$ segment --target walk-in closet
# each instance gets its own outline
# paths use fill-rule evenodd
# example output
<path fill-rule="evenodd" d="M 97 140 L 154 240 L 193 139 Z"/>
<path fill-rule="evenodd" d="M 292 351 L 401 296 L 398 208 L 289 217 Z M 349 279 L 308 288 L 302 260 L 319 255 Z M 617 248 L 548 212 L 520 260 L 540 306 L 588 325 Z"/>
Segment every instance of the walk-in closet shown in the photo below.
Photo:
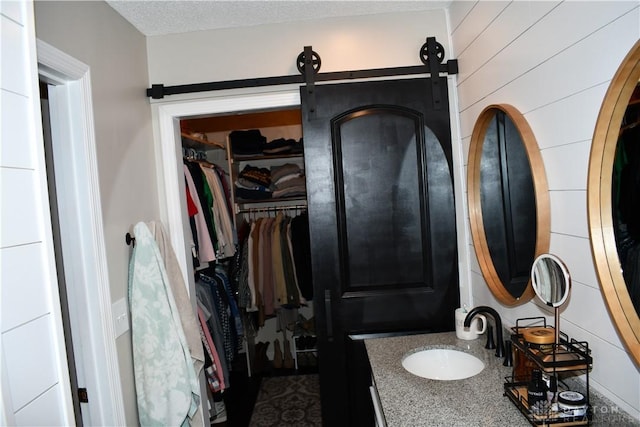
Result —
<path fill-rule="evenodd" d="M 314 374 L 318 371 L 311 271 L 309 228 L 304 163 L 304 142 L 299 108 L 290 109 L 187 118 L 180 121 L 187 216 L 190 230 L 186 237 L 194 274 L 198 315 L 205 318 L 208 329 L 205 333 L 205 373 L 212 425 L 249 426 L 260 384 L 268 378 Z"/>

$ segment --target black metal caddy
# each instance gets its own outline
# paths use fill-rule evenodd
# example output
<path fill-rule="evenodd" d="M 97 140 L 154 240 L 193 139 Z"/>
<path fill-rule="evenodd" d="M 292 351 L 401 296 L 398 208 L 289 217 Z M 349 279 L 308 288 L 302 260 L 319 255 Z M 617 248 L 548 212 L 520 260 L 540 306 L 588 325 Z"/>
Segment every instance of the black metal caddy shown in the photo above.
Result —
<path fill-rule="evenodd" d="M 535 344 L 527 341 L 523 338 L 522 329 L 532 327 L 548 327 L 544 317 L 535 317 L 518 319 L 515 326 L 512 330 L 511 338 L 514 355 L 513 374 L 505 378 L 504 395 L 508 397 L 532 425 L 540 426 L 555 425 L 560 426 L 589 425 L 593 415 L 593 409 L 590 404 L 589 391 L 589 374 L 593 362 L 588 343 L 570 338 L 562 332 L 558 333 L 559 338 L 556 342 L 549 344 Z M 521 372 L 538 368 L 547 377 L 555 376 L 557 380 L 558 389 L 578 391 L 584 395 L 586 402 L 586 407 L 583 414 L 578 411 L 569 411 L 559 408 L 558 404 L 551 403 L 543 408 L 530 408 L 527 398 L 527 386 L 531 377 Z M 574 378 L 580 375 L 584 375 L 584 384 Z M 567 380 L 571 381 L 571 386 L 567 385 Z"/>

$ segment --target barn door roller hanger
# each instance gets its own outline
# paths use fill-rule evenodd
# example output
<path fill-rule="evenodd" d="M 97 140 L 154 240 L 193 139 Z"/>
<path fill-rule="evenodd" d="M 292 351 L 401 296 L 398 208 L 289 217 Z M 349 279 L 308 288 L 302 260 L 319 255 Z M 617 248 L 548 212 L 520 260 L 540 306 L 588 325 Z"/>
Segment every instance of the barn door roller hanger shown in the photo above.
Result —
<path fill-rule="evenodd" d="M 309 97 L 309 107 L 311 111 L 315 110 L 314 87 L 316 82 L 327 81 L 424 74 L 430 74 L 431 78 L 434 108 L 441 109 L 441 92 L 440 87 L 444 78 L 439 75 L 443 73 L 451 75 L 458 73 L 458 63 L 456 59 L 451 59 L 443 63 L 445 52 L 443 46 L 437 42 L 435 37 L 427 37 L 419 52 L 419 57 L 423 65 L 336 72 L 320 73 L 321 59 L 319 55 L 313 51 L 311 46 L 306 46 L 297 58 L 297 67 L 300 74 L 283 76 L 247 79 L 169 86 L 161 84 L 153 84 L 151 88 L 147 88 L 147 96 L 153 99 L 161 99 L 169 95 L 254 87 L 288 84 L 305 84 Z"/>

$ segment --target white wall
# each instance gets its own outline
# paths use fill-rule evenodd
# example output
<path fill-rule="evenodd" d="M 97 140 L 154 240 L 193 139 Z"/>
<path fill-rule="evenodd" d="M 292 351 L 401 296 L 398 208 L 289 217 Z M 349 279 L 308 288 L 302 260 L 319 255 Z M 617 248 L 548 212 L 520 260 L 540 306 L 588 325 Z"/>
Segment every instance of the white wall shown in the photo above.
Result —
<path fill-rule="evenodd" d="M 62 327 L 49 212 L 39 100 L 36 53 L 32 4 L 28 2 L 4 2 L 0 3 L 1 55 L 0 93 L 1 105 L 0 202 L 2 209 L 0 224 L 1 344 L 0 366 L 2 391 L 0 411 L 0 425 L 72 425 L 74 420 Z"/>
<path fill-rule="evenodd" d="M 470 140 L 474 124 L 481 110 L 491 103 L 510 103 L 521 111 L 531 126 L 540 147 L 549 184 L 551 207 L 551 236 L 550 251 L 565 261 L 572 276 L 572 295 L 561 314 L 561 329 L 572 337 L 588 341 L 593 352 L 594 367 L 590 377 L 592 386 L 640 420 L 640 373 L 619 339 L 602 297 L 591 256 L 587 223 L 586 198 L 587 171 L 592 136 L 600 106 L 611 79 L 623 58 L 640 36 L 639 2 L 520 1 L 515 2 L 454 2 L 450 9 L 453 50 L 460 63 L 458 82 L 460 119 L 465 171 Z M 471 255 L 471 284 L 474 305 L 489 305 L 499 310 L 506 325 L 514 325 L 516 318 L 551 314 L 533 302 L 511 309 L 503 306 L 493 298 L 482 277 L 473 249 L 468 224 L 466 228 Z"/>
<path fill-rule="evenodd" d="M 112 303 L 126 297 L 128 267 L 130 248 L 125 243 L 125 234 L 136 222 L 159 219 L 154 147 L 151 126 L 151 113 L 145 91 L 148 85 L 145 37 L 104 2 L 86 1 L 69 1 L 65 2 L 37 1 L 35 7 L 36 37 L 90 66 L 95 124 L 96 147 L 105 242 Z M 116 342 L 127 425 L 137 425 L 137 415 L 130 336 L 128 332 L 117 338 Z"/>

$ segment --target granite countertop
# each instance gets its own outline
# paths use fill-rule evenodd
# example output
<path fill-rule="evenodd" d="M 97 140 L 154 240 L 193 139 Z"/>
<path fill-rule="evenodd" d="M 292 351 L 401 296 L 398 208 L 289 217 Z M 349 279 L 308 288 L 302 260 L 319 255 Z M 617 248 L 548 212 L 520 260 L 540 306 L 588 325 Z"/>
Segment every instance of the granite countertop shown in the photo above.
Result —
<path fill-rule="evenodd" d="M 504 359 L 495 356 L 495 350 L 484 349 L 485 335 L 474 341 L 458 340 L 454 331 L 444 333 L 409 335 L 364 340 L 386 422 L 389 427 L 404 426 L 496 426 L 500 425 L 517 426 L 531 425 L 525 417 L 504 394 L 505 377 L 511 375 L 513 368 L 502 366 Z M 404 356 L 413 349 L 452 348 L 469 353 L 479 358 L 485 365 L 484 370 L 471 378 L 449 381 L 432 380 L 415 376 L 404 369 L 401 364 Z M 610 408 L 607 415 L 595 411 L 591 425 L 638 426 L 640 422 L 619 409 L 611 402 L 591 390 L 590 399 L 592 406 Z M 609 411 L 615 410 L 615 416 Z"/>
<path fill-rule="evenodd" d="M 496 425 L 525 426 L 530 425 L 513 403 L 503 396 L 505 377 L 511 374 L 512 368 L 502 366 L 503 358 L 495 357 L 495 350 L 484 349 L 484 336 L 474 341 L 458 340 L 454 332 L 443 333 L 411 335 L 371 339 L 365 341 L 375 383 L 386 420 L 388 426 L 481 426 Z M 479 358 L 485 365 L 484 371 L 470 378 L 451 381 L 432 380 L 415 376 L 404 369 L 401 363 L 404 356 L 413 349 L 454 348 L 471 354 Z"/>

